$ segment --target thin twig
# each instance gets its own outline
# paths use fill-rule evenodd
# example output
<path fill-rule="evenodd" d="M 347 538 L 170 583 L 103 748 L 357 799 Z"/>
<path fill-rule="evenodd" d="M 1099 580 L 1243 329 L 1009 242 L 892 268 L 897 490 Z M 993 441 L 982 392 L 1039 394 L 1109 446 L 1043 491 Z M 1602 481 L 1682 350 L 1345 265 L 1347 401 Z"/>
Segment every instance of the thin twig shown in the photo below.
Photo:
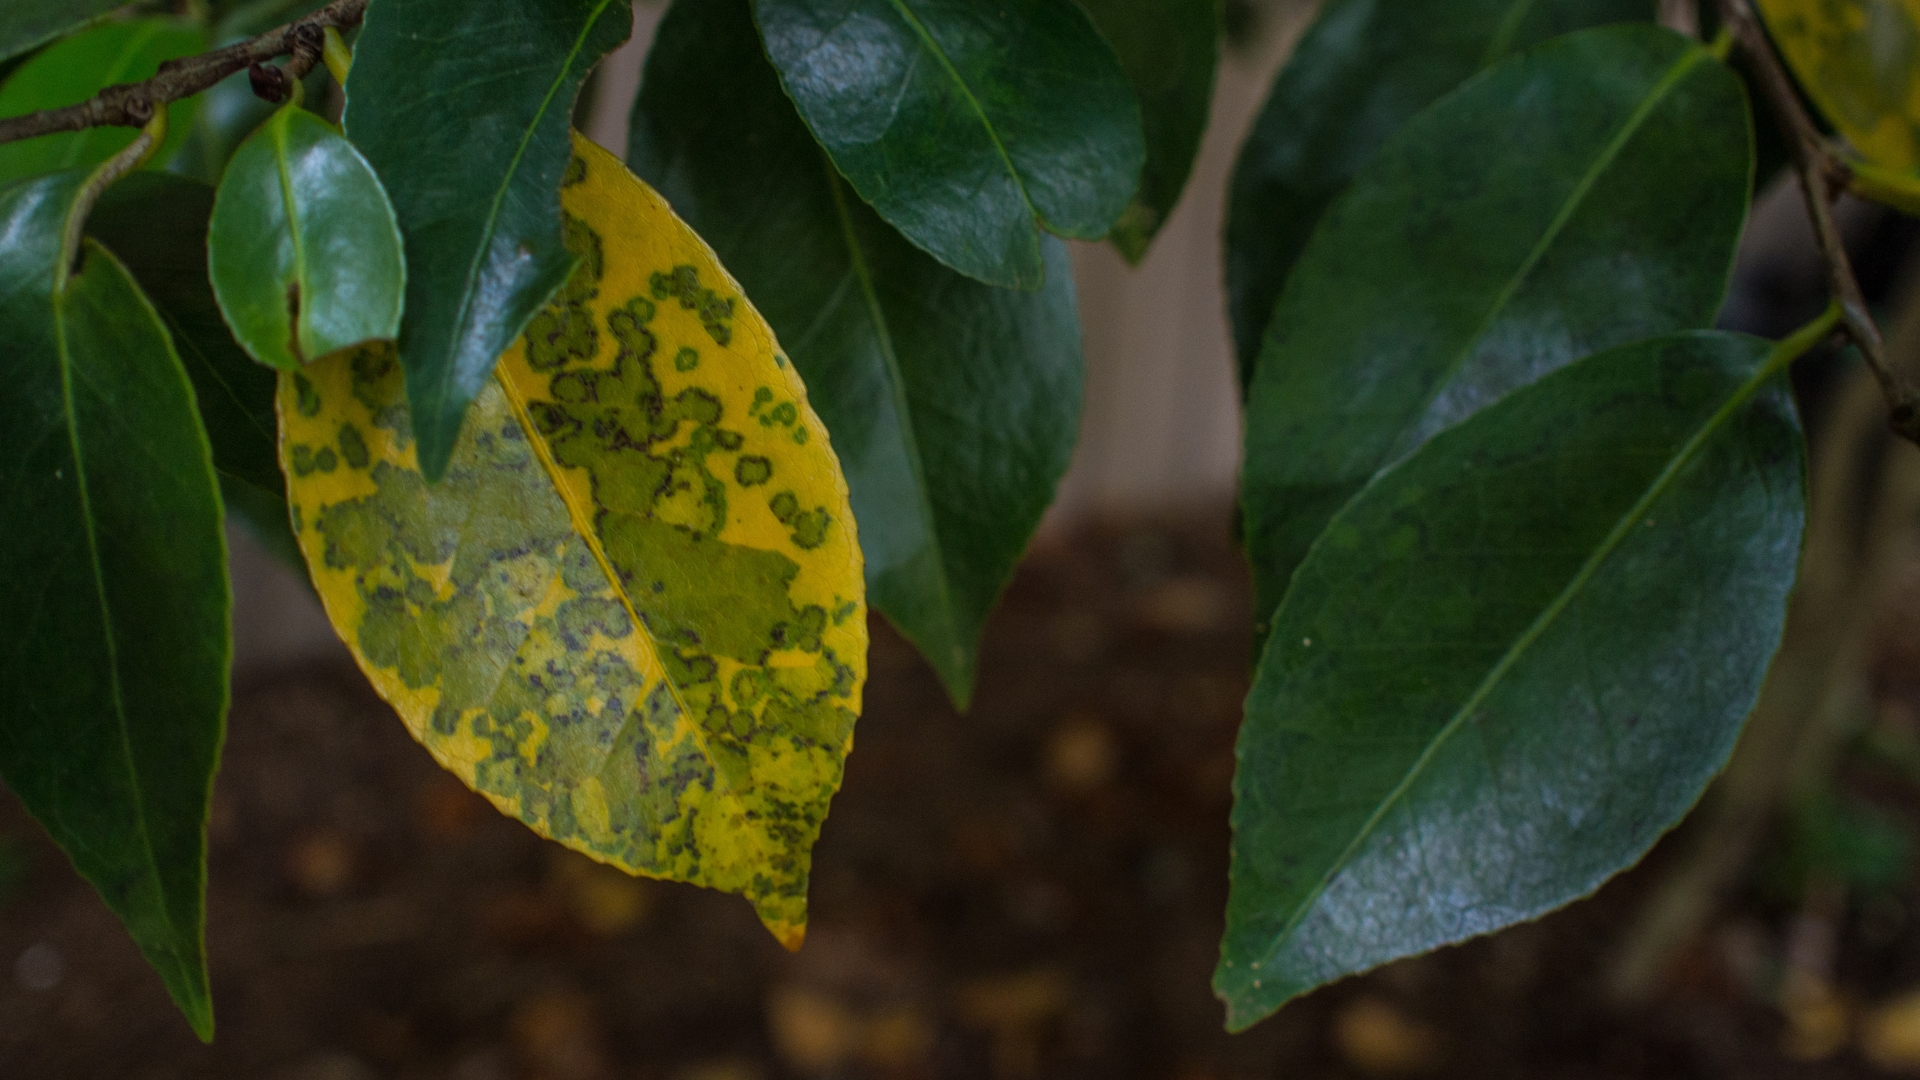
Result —
<path fill-rule="evenodd" d="M 1898 434 L 1920 446 L 1920 387 L 1888 364 L 1881 337 L 1858 286 L 1832 213 L 1832 201 L 1847 185 L 1850 169 L 1833 155 L 1800 102 L 1792 82 L 1748 0 L 1718 0 L 1724 22 L 1748 58 L 1762 93 L 1767 97 L 1785 131 L 1806 204 L 1828 274 L 1830 289 L 1842 312 L 1843 328 L 1864 357 L 1888 404 L 1890 426 Z"/>
<path fill-rule="evenodd" d="M 248 40 L 207 53 L 165 62 L 154 77 L 139 83 L 114 85 L 82 103 L 0 120 L 0 144 L 37 136 L 101 126 L 143 127 L 158 108 L 206 90 L 228 76 L 289 54 L 305 66 L 296 74 L 303 74 L 319 59 L 325 27 L 347 28 L 359 23 L 370 0 L 335 0 L 311 14 Z"/>

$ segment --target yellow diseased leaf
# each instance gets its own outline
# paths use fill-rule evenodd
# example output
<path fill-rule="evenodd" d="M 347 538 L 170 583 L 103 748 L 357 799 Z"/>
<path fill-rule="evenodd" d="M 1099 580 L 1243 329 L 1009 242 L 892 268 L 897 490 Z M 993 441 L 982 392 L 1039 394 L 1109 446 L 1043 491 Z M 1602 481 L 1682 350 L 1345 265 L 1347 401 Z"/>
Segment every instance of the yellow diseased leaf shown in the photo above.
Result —
<path fill-rule="evenodd" d="M 1920 169 L 1920 0 L 1757 0 L 1769 28 L 1801 84 L 1837 130 L 1868 162 L 1904 174 Z"/>
<path fill-rule="evenodd" d="M 795 948 L 803 937 L 810 852 L 839 781 L 861 701 L 867 645 L 862 567 L 843 474 L 792 366 L 707 246 L 611 155 L 580 138 L 561 198 L 581 270 L 501 362 L 471 410 L 444 481 L 430 488 L 417 470 L 398 362 L 384 345 L 321 360 L 280 381 L 281 453 L 297 535 L 330 618 L 373 683 L 441 764 L 538 833 L 636 874 L 690 882 L 745 895 L 781 942 Z"/>

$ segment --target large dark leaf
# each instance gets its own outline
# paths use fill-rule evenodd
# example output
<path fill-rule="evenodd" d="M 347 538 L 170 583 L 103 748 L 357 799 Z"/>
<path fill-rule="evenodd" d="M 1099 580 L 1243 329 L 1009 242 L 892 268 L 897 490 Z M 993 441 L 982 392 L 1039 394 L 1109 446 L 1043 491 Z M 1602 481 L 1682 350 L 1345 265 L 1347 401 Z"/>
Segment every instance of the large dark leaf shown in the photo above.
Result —
<path fill-rule="evenodd" d="M 1243 495 L 1248 550 L 1255 570 L 1257 625 L 1275 608 L 1294 568 L 1327 520 L 1375 471 L 1507 391 L 1593 351 L 1660 333 L 1710 325 L 1720 303 L 1747 202 L 1752 151 L 1746 99 L 1738 78 L 1699 44 L 1653 25 L 1581 31 L 1504 62 L 1437 103 L 1394 135 L 1328 212 L 1278 302 L 1250 393 Z"/>
<path fill-rule="evenodd" d="M 1605 23 L 1652 18 L 1652 0 L 1453 0 L 1441 16 L 1424 4 L 1370 0 L 1328 0 L 1281 72 L 1241 152 L 1232 178 L 1225 241 L 1229 307 L 1243 386 L 1247 384 L 1273 306 L 1321 214 L 1374 152 L 1409 118 L 1487 64 L 1560 33 Z"/>
<path fill-rule="evenodd" d="M 219 495 L 189 383 L 162 324 L 126 270 L 104 247 L 87 240 L 71 278 L 58 284 L 62 233 L 84 174 L 73 170 L 0 191 L 0 235 L 7 238 L 0 285 L 0 473 L 9 524 L 0 536 L 0 774 L 117 914 L 202 1038 L 211 1038 L 213 1021 L 204 950 L 205 834 L 212 780 L 224 731 L 230 655 L 229 597 Z"/>
<path fill-rule="evenodd" d="M 1764 340 L 1701 331 L 1632 345 L 1586 359 L 1508 397 L 1378 477 L 1335 518 L 1296 575 L 1260 664 L 1240 740 L 1228 924 L 1215 985 L 1238 1030 L 1296 995 L 1334 978 L 1537 916 L 1587 893 L 1634 860 L 1683 815 L 1727 758 L 1778 644 L 1804 523 L 1802 442 L 1790 401 Z"/>
<path fill-rule="evenodd" d="M 625 40 L 632 28 L 629 4 L 607 0 L 379 0 L 367 12 L 348 83 L 344 127 L 387 188 L 405 240 L 408 286 L 399 344 L 421 469 L 430 480 L 443 474 L 467 407 L 490 377 L 496 359 L 566 280 L 575 262 L 564 245 L 558 191 L 571 154 L 569 117 L 581 83 L 598 59 Z"/>
<path fill-rule="evenodd" d="M 236 343 L 221 316 L 208 278 L 206 236 L 215 192 L 210 186 L 166 173 L 142 172 L 126 177 L 109 189 L 87 220 L 86 230 L 123 261 L 168 327 L 176 351 L 192 383 L 200 416 L 211 445 L 214 465 L 227 511 L 244 519 L 260 539 L 281 556 L 302 566 L 289 526 L 283 478 L 278 465 L 274 373 L 252 361 Z"/>
<path fill-rule="evenodd" d="M 1219 0 L 1080 0 L 1114 49 L 1139 100 L 1146 145 L 1146 158 L 1138 191 L 1108 237 L 1129 261 L 1137 263 L 1179 199 L 1189 175 L 1207 125 L 1219 52 Z"/>
<path fill-rule="evenodd" d="M 979 629 L 1051 497 L 1073 449 L 1081 396 L 1079 338 L 1071 274 L 1060 241 L 1045 238 L 1048 278 L 1038 294 L 986 287 L 947 269 L 907 243 L 846 188 L 796 115 L 759 48 L 745 0 L 679 0 L 663 21 L 633 116 L 631 162 L 709 242 L 770 323 L 808 386 L 848 477 L 872 602 L 914 640 L 940 673 L 954 699 L 964 705 L 971 693 Z"/>
<path fill-rule="evenodd" d="M 18 55 L 81 27 L 121 5 L 124 0 L 10 0 L 0 11 L 0 61 Z"/>
<path fill-rule="evenodd" d="M 1096 240 L 1106 234 L 1128 205 L 1139 183 L 1145 153 L 1138 104 L 1115 55 L 1073 0 L 757 0 L 756 11 L 769 55 L 807 124 L 860 195 L 911 241 L 953 269 L 988 283 L 1036 290 L 1046 276 L 1039 224 L 1064 236 Z"/>

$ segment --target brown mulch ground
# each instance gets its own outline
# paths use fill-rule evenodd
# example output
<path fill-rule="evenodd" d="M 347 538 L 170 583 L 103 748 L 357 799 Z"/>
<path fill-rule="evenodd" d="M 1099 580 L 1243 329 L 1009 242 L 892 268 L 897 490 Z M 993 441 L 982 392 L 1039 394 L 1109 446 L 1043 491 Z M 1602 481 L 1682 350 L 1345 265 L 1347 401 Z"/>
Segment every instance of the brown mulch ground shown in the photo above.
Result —
<path fill-rule="evenodd" d="M 112 918 L 11 798 L 0 796 L 0 830 L 23 873 L 0 897 L 0 1078 L 78 1078 L 769 1080 L 786 1077 L 1240 1080 L 1270 1077 L 1877 1077 L 1846 1042 L 1789 1058 L 1763 971 L 1778 964 L 1794 913 L 1753 889 L 1682 962 L 1658 1006 L 1624 1015 L 1598 1003 L 1595 973 L 1663 857 L 1550 919 L 1323 989 L 1242 1036 L 1227 1036 L 1208 986 L 1223 910 L 1232 747 L 1248 654 L 1246 582 L 1220 513 L 1191 523 L 1091 529 L 1037 553 L 1022 571 L 989 631 L 978 704 L 958 717 L 908 647 L 876 621 L 868 711 L 816 858 L 809 944 L 794 957 L 779 949 L 740 900 L 684 886 L 633 881 L 542 842 L 440 773 L 344 660 L 252 677 L 237 690 L 212 827 L 211 951 L 220 1033 L 211 1048 L 197 1044 Z M 1883 999 L 1920 982 L 1920 939 L 1911 887 L 1850 911 L 1840 923 L 1838 982 L 1848 1000 Z"/>

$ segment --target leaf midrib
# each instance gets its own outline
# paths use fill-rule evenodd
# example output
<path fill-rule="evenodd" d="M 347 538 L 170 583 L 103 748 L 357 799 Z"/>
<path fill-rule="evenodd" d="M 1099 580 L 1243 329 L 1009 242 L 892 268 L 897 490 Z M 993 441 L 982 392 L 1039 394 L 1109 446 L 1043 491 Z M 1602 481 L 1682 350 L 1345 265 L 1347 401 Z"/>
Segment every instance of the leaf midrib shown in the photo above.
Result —
<path fill-rule="evenodd" d="M 916 505 L 938 569 L 939 600 L 946 619 L 949 644 L 959 641 L 951 583 L 940 535 L 936 527 L 929 493 L 930 489 L 906 389 L 904 376 L 891 335 L 889 322 L 883 310 L 854 227 L 840 179 L 831 162 L 822 152 L 822 167 L 831 192 L 852 268 L 877 336 L 909 466 L 915 483 Z"/>
<path fill-rule="evenodd" d="M 1384 819 L 1387 813 L 1403 799 L 1445 746 L 1540 637 L 1545 634 L 1612 553 L 1666 491 L 1714 433 L 1792 358 L 1807 348 L 1798 334 L 1778 344 L 1756 371 L 1678 449 L 1637 500 L 1616 522 L 1566 585 L 1502 655 L 1481 682 L 1429 742 L 1399 782 L 1378 804 L 1310 893 L 1301 899 L 1260 962 L 1270 962 Z"/>
<path fill-rule="evenodd" d="M 466 326 L 477 292 L 477 282 L 499 226 L 502 206 L 541 121 L 547 117 L 555 97 L 570 75 L 587 39 L 613 0 L 599 0 L 587 18 L 548 89 L 508 163 L 501 182 L 494 193 L 484 220 L 481 237 L 466 273 L 454 322 L 455 334 L 452 351 L 457 353 L 459 341 L 465 336 L 459 329 Z M 443 364 L 436 389 L 439 406 L 435 411 L 434 426 L 438 430 L 444 421 L 445 405 L 458 372 L 456 363 Z"/>
<path fill-rule="evenodd" d="M 703 757 L 710 764 L 716 784 L 742 813 L 748 812 L 746 801 L 732 788 L 719 764 L 696 715 L 692 710 L 664 660 L 665 651 L 640 616 L 621 577 L 606 552 L 594 524 L 594 516 L 579 504 L 576 494 L 533 420 L 525 400 L 507 376 L 497 368 L 492 377 L 500 388 L 549 480 L 565 506 L 574 532 L 585 543 L 628 617 L 636 635 L 646 639 L 659 666 L 662 684 L 668 688 L 680 717 L 685 718 Z"/>
<path fill-rule="evenodd" d="M 1006 168 L 1029 211 L 1036 218 L 1045 219 L 1028 194 L 1024 180 L 999 134 L 998 129 L 989 117 L 972 89 L 954 63 L 924 24 L 903 0 L 888 0 L 919 38 L 926 50 L 933 54 L 959 89 L 965 101 L 973 110 Z"/>
<path fill-rule="evenodd" d="M 308 286 L 308 268 L 303 234 L 287 154 L 288 127 L 294 118 L 289 110 L 298 107 L 291 103 L 282 109 L 272 124 L 271 139 L 294 257 L 294 277 L 298 290 L 299 303 L 290 313 L 289 342 L 292 346 L 293 360 L 302 363 L 306 362 L 306 344 L 301 333 L 312 299 Z"/>
<path fill-rule="evenodd" d="M 1407 435 L 1418 428 L 1432 406 L 1472 356 L 1491 328 L 1581 209 L 1602 175 L 1609 171 L 1629 142 L 1680 82 L 1702 60 L 1712 55 L 1696 44 L 1689 47 L 1634 110 L 1587 169 L 1524 260 L 1504 286 L 1460 349 L 1444 368 L 1407 424 L 1398 432 L 1386 455 L 1390 458 L 1401 457 L 1418 448 L 1400 445 Z"/>
<path fill-rule="evenodd" d="M 117 634 L 91 502 L 89 475 L 79 433 L 80 424 L 73 393 L 72 360 L 65 318 L 66 289 L 53 292 L 51 299 L 57 362 L 59 371 L 63 417 L 68 436 L 68 446 L 75 470 L 75 488 L 79 500 L 86 550 L 107 656 L 107 678 L 126 779 L 132 790 L 135 822 L 146 857 L 143 867 L 159 898 L 162 916 L 171 935 L 177 939 L 182 936 L 175 922 L 166 887 L 159 874 L 159 863 L 147 817 L 144 791 L 134 754 L 118 656 Z"/>

